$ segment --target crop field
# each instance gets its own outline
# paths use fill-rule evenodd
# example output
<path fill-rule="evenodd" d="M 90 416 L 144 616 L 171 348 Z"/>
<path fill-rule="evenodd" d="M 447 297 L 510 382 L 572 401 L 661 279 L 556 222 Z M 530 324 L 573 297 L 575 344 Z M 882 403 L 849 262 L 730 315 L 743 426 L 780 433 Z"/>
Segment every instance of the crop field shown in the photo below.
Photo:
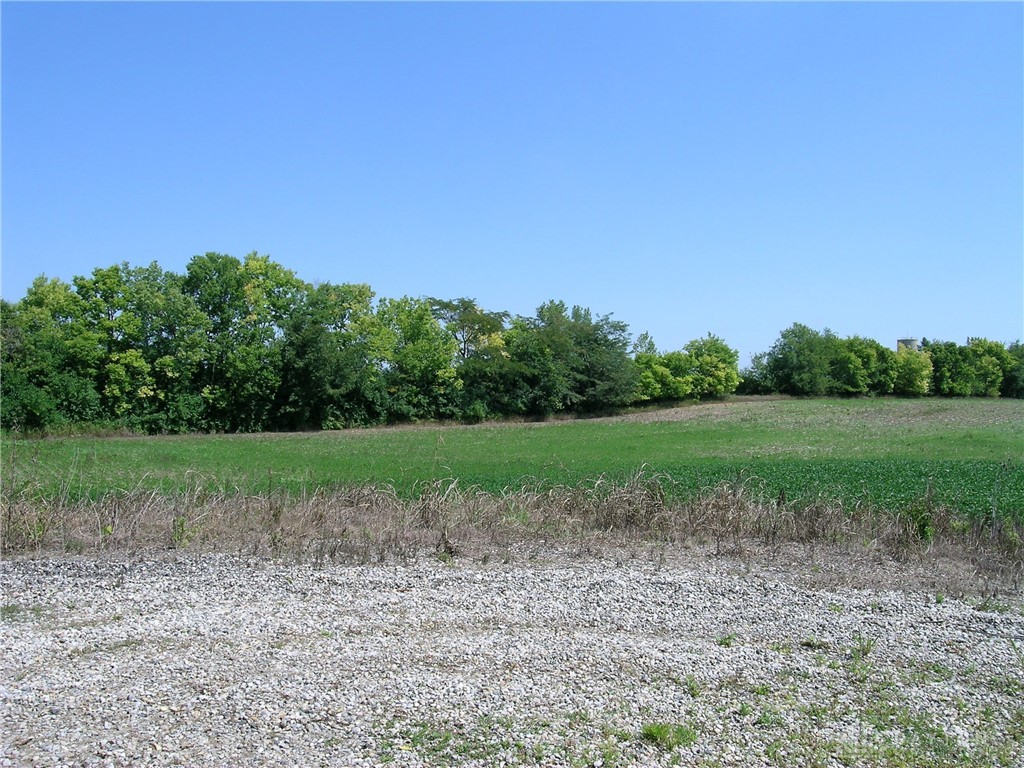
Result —
<path fill-rule="evenodd" d="M 196 488 L 224 494 L 265 495 L 284 491 L 292 495 L 370 486 L 390 488 L 400 498 L 413 498 L 432 482 L 454 480 L 460 488 L 500 494 L 523 488 L 576 487 L 623 483 L 640 473 L 655 478 L 669 498 L 685 502 L 724 484 L 742 486 L 748 495 L 800 505 L 824 500 L 894 511 L 925 501 L 965 515 L 1024 519 L 1024 402 L 1008 400 L 884 399 L 844 400 L 751 399 L 698 405 L 594 420 L 467 426 L 421 426 L 322 433 L 145 437 L 75 437 L 40 439 L 3 438 L 4 493 L 26 498 L 74 501 L 137 491 L 174 495 Z"/>

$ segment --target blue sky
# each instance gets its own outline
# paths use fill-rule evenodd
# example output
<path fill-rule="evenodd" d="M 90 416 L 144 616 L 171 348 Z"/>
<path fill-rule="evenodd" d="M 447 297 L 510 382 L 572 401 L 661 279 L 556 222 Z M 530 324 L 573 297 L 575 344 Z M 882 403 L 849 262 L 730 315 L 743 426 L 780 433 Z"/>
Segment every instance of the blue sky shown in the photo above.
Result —
<path fill-rule="evenodd" d="M 892 344 L 903 335 L 959 341 L 978 335 L 1007 342 L 1024 336 L 1024 3 L 680 3 L 674 4 L 2 3 L 2 296 L 17 301 L 37 274 L 65 279 L 123 261 L 181 271 L 193 255 L 209 251 L 268 254 L 307 281 L 366 282 L 381 296 L 474 297 L 484 308 L 528 315 L 552 297 L 613 315 L 669 350 L 712 331 L 740 350 L 742 359 L 768 348 L 793 321 Z"/>

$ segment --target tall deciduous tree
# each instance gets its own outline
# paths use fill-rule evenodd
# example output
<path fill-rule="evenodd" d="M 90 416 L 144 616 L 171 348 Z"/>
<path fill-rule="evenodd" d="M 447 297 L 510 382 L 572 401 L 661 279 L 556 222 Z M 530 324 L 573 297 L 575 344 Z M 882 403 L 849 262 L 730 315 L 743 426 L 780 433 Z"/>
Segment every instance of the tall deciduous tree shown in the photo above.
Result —
<path fill-rule="evenodd" d="M 575 377 L 579 399 L 576 411 L 581 412 L 594 412 L 621 407 L 632 402 L 638 378 L 638 372 L 634 361 L 628 354 L 630 337 L 627 323 L 613 319 L 608 315 L 594 317 L 589 309 L 575 306 L 570 314 L 575 359 L 578 363 Z"/>
<path fill-rule="evenodd" d="M 268 426 L 281 380 L 281 346 L 284 322 L 307 287 L 291 271 L 263 256 L 251 253 L 242 262 L 235 257 L 214 253 L 193 257 L 187 267 L 183 287 L 209 319 L 208 351 L 199 375 L 200 391 L 206 405 L 206 427 L 213 430 L 256 431 Z"/>
<path fill-rule="evenodd" d="M 379 322 L 383 364 L 383 377 L 388 399 L 386 406 L 391 421 L 458 418 L 462 384 L 455 367 L 457 344 L 453 336 L 444 330 L 433 314 L 427 301 L 405 297 L 400 299 L 384 299 L 378 304 L 377 315 Z"/>
<path fill-rule="evenodd" d="M 864 373 L 863 389 L 856 394 L 868 393 L 875 395 L 883 395 L 892 393 L 896 375 L 895 364 L 895 352 L 876 341 L 857 336 L 842 340 L 842 347 L 857 358 Z"/>
<path fill-rule="evenodd" d="M 481 347 L 493 342 L 494 338 L 500 335 L 510 317 L 507 312 L 488 312 L 479 307 L 474 299 L 464 298 L 449 300 L 430 298 L 429 302 L 433 314 L 457 342 L 457 352 L 460 360 L 466 360 Z"/>
<path fill-rule="evenodd" d="M 908 347 L 900 347 L 895 356 L 895 363 L 896 375 L 894 385 L 894 393 L 906 397 L 919 397 L 929 394 L 932 378 L 932 361 L 928 352 L 915 350 Z"/>
<path fill-rule="evenodd" d="M 731 348 L 720 338 L 709 333 L 706 337 L 689 342 L 683 349 L 689 359 L 694 394 L 699 398 L 720 398 L 735 392 L 740 380 L 738 369 L 739 352 Z"/>
<path fill-rule="evenodd" d="M 1015 364 L 1013 357 L 1002 344 L 983 338 L 975 337 L 968 339 L 967 350 L 974 372 L 974 385 L 972 393 L 976 396 L 998 397 L 1005 377 L 1012 374 Z"/>
<path fill-rule="evenodd" d="M 278 396 L 274 427 L 289 429 L 331 429 L 380 423 L 386 417 L 381 376 L 381 345 L 379 324 L 372 307 L 374 293 L 366 284 L 322 284 L 309 291 L 285 322 L 282 352 L 282 378 Z"/>
<path fill-rule="evenodd" d="M 954 342 L 930 341 L 925 339 L 922 344 L 922 349 L 928 352 L 933 366 L 933 376 L 930 390 L 935 394 L 945 396 L 968 396 L 972 394 L 974 374 L 964 349 Z"/>
<path fill-rule="evenodd" d="M 896 375 L 895 353 L 875 341 L 855 336 L 843 340 L 830 331 L 819 332 L 799 323 L 795 324 L 781 333 L 775 345 L 765 355 L 755 357 L 755 365 L 750 372 L 751 383 L 745 391 L 778 391 L 786 394 L 808 396 L 836 395 L 840 396 L 879 395 L 892 393 Z"/>
<path fill-rule="evenodd" d="M 85 320 L 85 304 L 70 285 L 59 280 L 40 277 L 33 282 L 22 300 L 13 305 L 4 302 L 0 327 L 3 331 L 0 377 L 2 392 L 0 399 L 0 417 L 5 428 L 46 429 L 70 423 L 89 422 L 104 418 L 96 380 L 102 361 L 101 339 Z"/>
<path fill-rule="evenodd" d="M 1024 346 L 1018 340 L 1007 346 L 1007 352 L 1011 360 L 1009 369 L 1004 376 L 1001 392 L 1002 397 L 1024 398 Z"/>
<path fill-rule="evenodd" d="M 737 394 L 750 395 L 763 395 L 770 394 L 776 391 L 767 364 L 768 352 L 760 352 L 752 356 L 751 364 L 741 371 L 741 380 L 737 390 Z"/>
<path fill-rule="evenodd" d="M 689 398 L 700 399 L 719 398 L 735 392 L 740 381 L 738 369 L 738 352 L 727 345 L 722 339 L 709 333 L 706 337 L 688 342 L 683 349 L 662 354 L 651 352 L 653 344 L 644 345 L 648 351 L 637 354 L 635 359 L 640 372 L 636 400 L 640 402 L 651 401 L 675 401 Z"/>
<path fill-rule="evenodd" d="M 785 394 L 809 396 L 826 394 L 830 388 L 833 335 L 827 331 L 823 334 L 799 323 L 794 323 L 791 327 L 781 332 L 779 339 L 767 353 L 766 369 L 774 390 Z"/>
<path fill-rule="evenodd" d="M 163 270 L 155 263 L 137 269 L 123 263 L 95 270 L 90 277 L 75 277 L 75 288 L 83 303 L 85 321 L 97 335 L 101 359 L 98 366 L 97 382 L 108 416 L 146 432 L 179 432 L 202 427 L 203 402 L 193 388 L 193 377 L 204 357 L 208 321 L 192 298 L 183 293 L 181 276 Z"/>
<path fill-rule="evenodd" d="M 628 326 L 606 315 L 594 317 L 590 310 L 577 306 L 570 311 L 564 302 L 551 301 L 539 306 L 534 318 L 516 318 L 506 335 L 504 351 L 510 363 L 504 370 L 515 379 L 507 387 L 517 394 L 513 401 L 521 413 L 539 416 L 560 412 L 592 412 L 621 406 L 633 401 L 639 375 L 636 365 L 627 353 L 629 342 Z"/>
<path fill-rule="evenodd" d="M 1002 344 L 981 338 L 971 338 L 964 347 L 953 342 L 924 341 L 922 347 L 930 353 L 933 364 L 932 390 L 936 394 L 947 396 L 998 396 L 1002 391 L 1004 378 L 1012 373 L 1015 367 L 1014 358 Z"/>

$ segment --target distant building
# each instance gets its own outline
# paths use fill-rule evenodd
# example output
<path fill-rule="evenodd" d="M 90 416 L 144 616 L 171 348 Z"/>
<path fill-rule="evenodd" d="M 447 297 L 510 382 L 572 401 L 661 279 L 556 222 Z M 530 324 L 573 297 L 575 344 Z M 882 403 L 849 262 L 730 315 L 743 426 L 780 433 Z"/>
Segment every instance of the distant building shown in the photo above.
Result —
<path fill-rule="evenodd" d="M 896 350 L 906 347 L 914 351 L 920 351 L 920 341 L 916 338 L 902 338 L 897 340 Z"/>

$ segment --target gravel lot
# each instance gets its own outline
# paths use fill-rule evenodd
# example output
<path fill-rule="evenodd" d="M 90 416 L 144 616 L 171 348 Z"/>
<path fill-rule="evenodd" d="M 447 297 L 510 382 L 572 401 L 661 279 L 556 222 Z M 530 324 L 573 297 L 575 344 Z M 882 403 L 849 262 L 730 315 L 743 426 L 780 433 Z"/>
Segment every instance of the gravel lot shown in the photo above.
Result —
<path fill-rule="evenodd" d="M 213 554 L 7 560 L 2 563 L 2 765 L 354 766 L 359 765 L 1024 765 L 1024 617 L 1019 594 L 958 596 L 924 588 L 928 574 L 888 562 L 849 558 L 822 567 L 822 559 L 798 548 L 769 561 L 716 557 L 706 550 L 639 546 L 611 557 L 545 549 L 443 563 L 428 555 L 411 564 L 345 565 L 322 568 Z M 868 570 L 882 575 L 880 587 L 853 590 Z"/>

